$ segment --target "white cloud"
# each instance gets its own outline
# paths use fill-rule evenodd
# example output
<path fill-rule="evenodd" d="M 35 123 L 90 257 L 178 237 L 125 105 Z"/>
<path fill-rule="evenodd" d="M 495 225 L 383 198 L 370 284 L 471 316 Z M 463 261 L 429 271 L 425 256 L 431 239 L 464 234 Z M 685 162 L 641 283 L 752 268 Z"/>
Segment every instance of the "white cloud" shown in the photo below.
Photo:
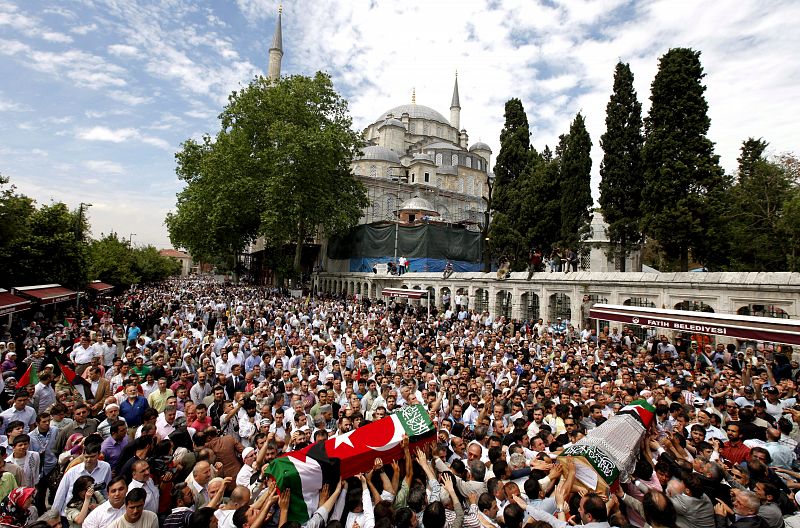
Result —
<path fill-rule="evenodd" d="M 115 100 L 131 106 L 137 106 L 146 103 L 151 102 L 152 98 L 145 96 L 139 96 L 128 92 L 117 90 L 113 90 L 106 93 L 109 97 Z"/>
<path fill-rule="evenodd" d="M 121 57 L 135 57 L 139 55 L 139 49 L 134 46 L 123 44 L 116 44 L 108 46 L 108 51 L 113 55 Z"/>
<path fill-rule="evenodd" d="M 76 131 L 76 137 L 88 141 L 95 141 L 117 143 L 122 143 L 131 141 L 135 142 L 139 142 L 169 151 L 173 148 L 167 140 L 153 136 L 143 135 L 137 128 L 122 128 L 114 129 L 103 126 L 96 126 L 86 129 L 80 129 Z"/>
<path fill-rule="evenodd" d="M 70 30 L 72 33 L 80 35 L 85 35 L 98 29 L 97 24 L 93 23 L 72 27 Z"/>
<path fill-rule="evenodd" d="M 4 2 L 0 2 L 0 26 L 6 26 L 29 37 L 40 38 L 49 42 L 68 43 L 72 42 L 72 38 L 65 34 L 48 29 L 38 18 L 30 16 L 19 11 L 15 5 Z"/>
<path fill-rule="evenodd" d="M 20 103 L 5 99 L 0 96 L 0 112 L 17 112 L 29 110 L 28 107 Z"/>
<path fill-rule="evenodd" d="M 116 162 L 105 160 L 87 160 L 84 164 L 86 168 L 95 173 L 117 175 L 125 173 L 124 167 L 120 164 Z"/>

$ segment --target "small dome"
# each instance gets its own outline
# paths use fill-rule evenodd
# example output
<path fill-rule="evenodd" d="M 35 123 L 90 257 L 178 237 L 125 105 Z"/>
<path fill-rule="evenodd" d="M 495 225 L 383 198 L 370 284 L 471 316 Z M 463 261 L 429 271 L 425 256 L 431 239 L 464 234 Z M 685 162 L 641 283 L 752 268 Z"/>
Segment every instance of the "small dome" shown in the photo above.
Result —
<path fill-rule="evenodd" d="M 404 124 L 399 120 L 395 118 L 390 118 L 385 120 L 383 124 L 382 124 L 378 127 L 379 129 L 384 127 L 391 126 L 402 128 L 405 128 Z"/>
<path fill-rule="evenodd" d="M 367 146 L 362 149 L 362 156 L 355 158 L 358 160 L 371 160 L 388 161 L 393 163 L 400 164 L 400 159 L 397 153 L 386 147 L 375 145 Z"/>
<path fill-rule="evenodd" d="M 437 121 L 443 124 L 450 125 L 449 121 L 437 111 L 429 107 L 415 104 L 408 104 L 406 105 L 401 105 L 388 110 L 379 116 L 376 122 L 383 121 L 390 114 L 394 116 L 399 115 L 408 114 L 411 119 L 425 119 Z"/>
<path fill-rule="evenodd" d="M 469 147 L 469 151 L 481 150 L 485 150 L 491 153 L 492 153 L 492 151 L 490 147 L 485 143 L 479 141 L 479 142 L 474 143 L 473 145 Z"/>
<path fill-rule="evenodd" d="M 432 155 L 419 152 L 418 153 L 414 153 L 413 158 L 413 160 L 418 161 L 424 161 L 433 163 L 433 160 Z"/>
<path fill-rule="evenodd" d="M 400 211 L 420 211 L 429 212 L 433 213 L 438 214 L 438 213 L 431 203 L 423 198 L 419 197 L 414 197 L 402 203 L 400 207 Z"/>

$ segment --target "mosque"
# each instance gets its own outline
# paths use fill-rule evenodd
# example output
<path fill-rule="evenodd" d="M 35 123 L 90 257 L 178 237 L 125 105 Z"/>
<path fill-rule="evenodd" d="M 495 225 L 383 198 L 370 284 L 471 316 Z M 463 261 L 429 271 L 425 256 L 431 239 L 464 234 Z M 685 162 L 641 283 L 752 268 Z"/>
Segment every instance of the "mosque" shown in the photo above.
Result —
<path fill-rule="evenodd" d="M 470 145 L 467 130 L 461 127 L 461 106 L 456 72 L 448 119 L 437 110 L 417 103 L 414 91 L 410 103 L 394 107 L 380 114 L 362 133 L 367 145 L 352 163 L 353 174 L 367 187 L 370 204 L 363 212 L 359 227 L 344 241 L 329 249 L 327 241 L 321 241 L 317 264 L 325 269 L 337 269 L 343 271 L 368 271 L 377 263 L 390 261 L 395 257 L 395 240 L 380 234 L 382 230 L 390 229 L 396 232 L 397 244 L 413 266 L 430 271 L 440 270 L 449 259 L 462 271 L 477 271 L 480 267 L 481 227 L 485 220 L 486 203 L 483 197 L 488 194 L 492 151 L 488 145 L 480 141 Z M 274 81 L 279 80 L 283 55 L 282 36 L 282 15 L 279 11 L 269 55 L 267 78 Z M 447 249 L 442 245 L 463 249 L 464 243 L 474 246 L 467 251 Z M 367 251 L 358 251 L 357 246 L 365 246 Z M 377 239 L 382 239 L 384 243 L 376 245 Z"/>

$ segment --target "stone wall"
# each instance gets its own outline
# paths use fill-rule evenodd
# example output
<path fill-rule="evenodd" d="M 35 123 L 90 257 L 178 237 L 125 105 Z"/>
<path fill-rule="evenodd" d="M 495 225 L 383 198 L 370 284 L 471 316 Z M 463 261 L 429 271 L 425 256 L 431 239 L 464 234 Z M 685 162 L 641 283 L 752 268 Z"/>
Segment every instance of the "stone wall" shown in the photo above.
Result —
<path fill-rule="evenodd" d="M 593 303 L 629 304 L 671 309 L 702 309 L 719 313 L 743 313 L 745 308 L 763 307 L 774 314 L 795 319 L 800 319 L 800 273 L 662 273 L 612 272 L 536 273 L 527 281 L 527 273 L 513 273 L 509 279 L 498 280 L 495 273 L 454 273 L 445 281 L 440 273 L 408 273 L 400 277 L 362 273 L 323 273 L 314 276 L 314 285 L 318 292 L 357 294 L 377 299 L 385 287 L 403 287 L 426 290 L 430 287 L 437 306 L 441 306 L 442 293 L 449 292 L 454 301 L 458 293 L 466 295 L 469 308 L 487 310 L 493 315 L 500 314 L 517 319 L 533 317 L 553 320 L 560 315 L 576 323 L 587 318 L 589 309 Z"/>

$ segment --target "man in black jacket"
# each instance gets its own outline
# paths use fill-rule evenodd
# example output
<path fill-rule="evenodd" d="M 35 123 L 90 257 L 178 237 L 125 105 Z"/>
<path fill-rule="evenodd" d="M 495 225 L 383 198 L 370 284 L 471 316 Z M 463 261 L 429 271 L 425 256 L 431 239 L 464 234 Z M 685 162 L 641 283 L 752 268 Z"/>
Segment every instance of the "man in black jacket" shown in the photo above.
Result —
<path fill-rule="evenodd" d="M 753 492 L 738 490 L 734 490 L 733 509 L 723 503 L 719 503 L 715 506 L 716 520 L 716 524 L 717 528 L 767 528 L 767 522 L 757 514 L 762 502 Z"/>
<path fill-rule="evenodd" d="M 245 378 L 242 374 L 242 367 L 238 364 L 234 364 L 231 369 L 231 374 L 226 383 L 225 388 L 228 399 L 233 401 L 236 392 L 244 392 L 246 389 L 246 382 Z"/>

